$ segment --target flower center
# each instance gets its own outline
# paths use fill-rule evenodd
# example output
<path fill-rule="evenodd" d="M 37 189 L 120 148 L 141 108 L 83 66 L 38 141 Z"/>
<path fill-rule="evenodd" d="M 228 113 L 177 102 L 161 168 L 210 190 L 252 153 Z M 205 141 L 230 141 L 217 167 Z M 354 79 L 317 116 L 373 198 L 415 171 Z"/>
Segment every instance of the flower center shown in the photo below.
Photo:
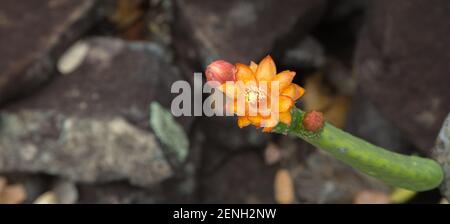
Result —
<path fill-rule="evenodd" d="M 265 99 L 266 97 L 266 92 L 264 89 L 254 86 L 250 86 L 246 88 L 245 93 L 245 98 L 248 103 L 256 104 L 259 101 L 261 101 Z"/>

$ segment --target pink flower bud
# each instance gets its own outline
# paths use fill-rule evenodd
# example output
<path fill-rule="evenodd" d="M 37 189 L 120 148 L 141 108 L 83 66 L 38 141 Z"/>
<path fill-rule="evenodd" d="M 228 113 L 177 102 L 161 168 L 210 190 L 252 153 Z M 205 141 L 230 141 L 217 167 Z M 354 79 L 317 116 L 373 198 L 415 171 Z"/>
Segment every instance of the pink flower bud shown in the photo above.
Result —
<path fill-rule="evenodd" d="M 235 81 L 235 77 L 236 69 L 234 65 L 230 63 L 223 60 L 216 60 L 211 63 L 207 68 L 205 74 L 208 82 L 209 81 L 215 81 L 221 84 L 226 82 L 227 81 Z"/>
<path fill-rule="evenodd" d="M 320 130 L 324 125 L 324 120 L 323 113 L 315 111 L 311 111 L 306 113 L 305 114 L 303 120 L 303 122 L 302 122 L 305 129 L 311 132 L 316 132 Z"/>

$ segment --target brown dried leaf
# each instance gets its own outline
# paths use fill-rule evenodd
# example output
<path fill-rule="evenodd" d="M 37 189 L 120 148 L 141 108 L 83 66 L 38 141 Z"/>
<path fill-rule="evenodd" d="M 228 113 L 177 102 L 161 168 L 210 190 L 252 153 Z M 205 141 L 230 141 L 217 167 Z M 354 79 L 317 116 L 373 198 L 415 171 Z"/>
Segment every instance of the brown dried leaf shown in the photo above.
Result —
<path fill-rule="evenodd" d="M 7 183 L 7 182 L 6 178 L 2 177 L 0 177 L 0 195 L 2 191 L 3 190 Z"/>
<path fill-rule="evenodd" d="M 322 75 L 316 74 L 306 79 L 304 89 L 305 87 L 305 95 L 301 99 L 305 107 L 306 111 L 316 110 L 324 112 L 327 108 L 331 103 L 331 98 L 328 93 L 330 91 L 322 83 Z"/>
<path fill-rule="evenodd" d="M 355 196 L 353 204 L 389 204 L 390 202 L 389 196 L 383 192 L 376 191 L 372 190 L 365 190 L 358 192 Z"/>
<path fill-rule="evenodd" d="M 275 178 L 274 188 L 275 192 L 275 199 L 277 203 L 282 204 L 289 204 L 294 203 L 295 199 L 295 193 L 293 181 L 290 174 L 288 170 L 284 169 L 281 169 L 277 171 Z"/>
<path fill-rule="evenodd" d="M 339 96 L 334 99 L 328 109 L 325 111 L 324 116 L 326 120 L 335 126 L 339 128 L 340 128 L 344 127 L 346 119 L 346 117 L 350 101 L 349 97 L 343 96 Z"/>
<path fill-rule="evenodd" d="M 118 0 L 116 4 L 116 8 L 113 14 L 114 15 L 111 15 L 109 19 L 114 23 L 121 29 L 125 28 L 133 23 L 142 16 L 144 12 L 143 11 L 141 7 L 142 1 L 140 0 Z"/>
<path fill-rule="evenodd" d="M 58 202 L 58 198 L 55 192 L 49 191 L 44 193 L 37 198 L 36 199 L 33 203 L 34 204 L 57 204 Z"/>
<path fill-rule="evenodd" d="M 316 110 L 323 113 L 326 120 L 337 127 L 341 128 L 345 125 L 345 121 L 350 101 L 349 97 L 342 95 L 331 95 L 331 89 L 322 83 L 323 78 L 321 74 L 317 74 L 308 78 L 305 83 L 305 95 L 301 99 L 305 106 L 306 111 Z"/>
<path fill-rule="evenodd" d="M 281 160 L 282 156 L 282 152 L 279 147 L 275 144 L 273 143 L 269 143 L 265 149 L 264 154 L 265 161 L 267 165 L 272 165 L 279 162 Z"/>
<path fill-rule="evenodd" d="M 10 185 L 6 186 L 0 194 L 0 204 L 15 204 L 22 203 L 26 198 L 26 191 L 23 185 L 19 184 L 13 184 L 15 185 Z"/>

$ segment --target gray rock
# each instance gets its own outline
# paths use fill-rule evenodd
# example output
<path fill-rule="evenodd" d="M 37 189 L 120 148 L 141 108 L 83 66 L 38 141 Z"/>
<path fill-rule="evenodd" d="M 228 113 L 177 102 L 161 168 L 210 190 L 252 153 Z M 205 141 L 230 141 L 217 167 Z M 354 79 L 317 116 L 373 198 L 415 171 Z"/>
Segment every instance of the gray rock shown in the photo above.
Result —
<path fill-rule="evenodd" d="M 409 140 L 405 137 L 403 133 L 382 115 L 377 107 L 376 107 L 361 94 L 359 90 L 352 99 L 352 104 L 350 109 L 346 127 L 346 131 L 371 143 L 390 150 L 402 153 L 412 153 L 415 148 Z"/>
<path fill-rule="evenodd" d="M 181 163 L 185 161 L 189 151 L 189 142 L 188 138 L 186 134 L 182 128 L 174 119 L 170 111 L 163 108 L 160 104 L 156 102 L 152 102 L 150 106 L 150 125 L 155 134 L 161 142 L 165 146 L 167 153 L 172 155 L 176 160 L 177 163 Z"/>
<path fill-rule="evenodd" d="M 273 183 L 277 166 L 266 166 L 263 157 L 254 151 L 249 152 L 246 152 L 235 154 L 227 160 L 214 172 L 209 175 L 202 176 L 199 188 L 200 200 L 201 203 L 275 203 Z"/>
<path fill-rule="evenodd" d="M 329 3 L 330 5 L 328 6 L 332 9 L 329 12 L 329 20 L 333 20 L 338 21 L 347 19 L 355 14 L 357 14 L 366 10 L 372 0 L 336 0 Z"/>
<path fill-rule="evenodd" d="M 324 50 L 322 46 L 314 37 L 309 36 L 291 48 L 287 49 L 283 57 L 283 64 L 287 65 L 287 67 L 297 66 L 298 67 L 319 68 L 325 65 L 325 55 Z"/>
<path fill-rule="evenodd" d="M 450 2 L 446 0 L 436 0 L 430 1 L 424 0 L 396 1 L 382 0 L 375 1 L 369 13 L 367 23 L 360 37 L 355 61 L 356 71 L 363 91 L 387 119 L 391 121 L 404 132 L 409 140 L 422 150 L 429 152 L 433 146 L 437 134 L 445 117 L 450 110 L 450 89 L 448 83 L 450 83 L 450 43 L 448 39 L 450 32 Z"/>
<path fill-rule="evenodd" d="M 377 180 L 353 170 L 352 168 L 329 156 L 324 153 L 318 151 L 308 156 L 305 163 L 290 167 L 290 172 L 293 177 L 296 190 L 300 202 L 307 203 L 352 203 L 355 196 L 358 192 L 365 190 L 374 190 L 384 192 L 388 192 L 388 187 Z"/>
<path fill-rule="evenodd" d="M 354 96 L 357 87 L 357 83 L 356 78 L 353 74 L 350 67 L 346 66 L 342 61 L 334 59 L 335 58 L 328 57 L 325 65 L 323 69 L 324 79 L 329 83 L 331 88 L 336 90 L 337 93 L 346 96 L 350 97 Z"/>
<path fill-rule="evenodd" d="M 166 108 L 170 108 L 172 99 L 177 95 L 170 93 L 172 83 L 181 79 L 176 68 L 170 65 L 168 51 L 158 45 L 150 43 L 133 42 L 129 43 L 113 38 L 91 38 L 84 41 L 88 48 L 87 52 L 83 57 L 81 64 L 68 74 L 57 78 L 38 93 L 8 107 L 12 111 L 19 110 L 23 108 L 32 109 L 39 109 L 44 108 L 56 110 L 60 113 L 82 117 L 93 117 L 120 116 L 141 128 L 149 128 L 149 107 L 151 102 L 157 101 Z M 181 117 L 176 120 L 181 123 L 184 130 L 188 130 L 192 121 L 192 117 Z"/>
<path fill-rule="evenodd" d="M 0 169 L 4 172 L 41 172 L 61 176 L 73 181 L 82 182 L 102 182 L 127 179 L 135 185 L 146 186 L 158 183 L 172 175 L 172 170 L 153 134 L 141 130 L 133 126 L 121 118 L 114 117 L 99 119 L 81 118 L 59 114 L 50 110 L 23 110 L 14 114 L 3 112 L 0 116 L 1 126 L 0 149 Z"/>
<path fill-rule="evenodd" d="M 267 142 L 270 136 L 270 135 L 266 133 L 262 133 L 261 129 L 257 129 L 253 126 L 249 126 L 242 129 L 238 127 L 236 117 L 223 117 L 204 117 L 199 120 L 199 127 L 204 133 L 206 140 L 207 141 L 220 148 L 226 149 L 231 151 L 235 151 L 248 148 L 260 148 L 264 146 Z"/>
<path fill-rule="evenodd" d="M 332 1 L 327 1 L 327 9 L 321 20 L 320 25 L 314 29 L 314 35 L 322 44 L 326 50 L 327 57 L 334 57 L 344 63 L 346 66 L 351 67 L 355 49 L 356 42 L 362 26 L 365 20 L 365 16 L 369 3 L 373 0 L 334 0 Z"/>
<path fill-rule="evenodd" d="M 161 203 L 162 201 L 161 192 L 157 190 L 137 188 L 121 182 L 119 183 L 113 183 L 92 185 L 88 185 L 82 184 L 78 186 L 79 192 L 80 197 L 78 203 L 85 204 L 97 203 L 102 204 L 119 204 L 142 203 Z"/>
<path fill-rule="evenodd" d="M 11 0 L 3 0 L 0 4 L 0 104 L 16 96 L 30 92 L 31 90 L 49 80 L 51 76 L 55 74 L 56 62 L 57 57 L 65 50 L 65 48 L 77 39 L 96 21 L 100 14 L 96 7 L 98 1 L 88 0 L 76 1 L 54 0 L 19 2 Z"/>
<path fill-rule="evenodd" d="M 444 173 L 444 178 L 443 182 L 441 186 L 441 190 L 442 194 L 450 201 L 450 113 L 444 122 L 437 138 L 435 146 L 433 149 L 433 157 L 439 162 L 443 169 Z"/>
<path fill-rule="evenodd" d="M 280 146 L 283 150 L 283 166 L 290 171 L 295 187 L 297 198 L 297 202 L 302 203 L 352 203 L 355 196 L 358 192 L 365 190 L 374 190 L 383 192 L 387 192 L 388 186 L 373 178 L 358 172 L 322 151 L 307 143 L 296 138 L 288 136 L 283 136 L 280 140 Z"/>
<path fill-rule="evenodd" d="M 78 191 L 76 187 L 74 182 L 62 179 L 60 179 L 55 183 L 53 188 L 52 191 L 54 191 L 57 197 L 58 203 L 61 204 L 73 204 L 77 202 L 78 200 Z"/>
<path fill-rule="evenodd" d="M 172 177 L 171 179 L 159 185 L 145 188 L 133 186 L 122 181 L 117 182 L 94 184 L 78 184 L 77 186 L 79 194 L 79 199 L 78 203 L 122 203 L 135 203 L 139 204 L 144 203 L 144 204 L 155 203 L 198 203 L 194 193 L 190 193 L 189 195 L 183 194 L 183 188 L 185 188 L 186 183 L 175 180 L 174 182 Z"/>
<path fill-rule="evenodd" d="M 157 102 L 167 109 L 175 95 L 169 93 L 173 82 L 180 79 L 177 70 L 171 66 L 166 56 L 167 52 L 158 45 L 141 43 L 127 43 L 121 40 L 110 38 L 93 38 L 84 41 L 88 46 L 88 50 L 79 66 L 71 72 L 57 78 L 38 93 L 9 106 L 0 116 L 2 116 L 0 148 L 0 170 L 32 172 L 41 172 L 64 177 L 72 181 L 94 183 L 121 180 L 126 180 L 135 185 L 144 186 L 154 185 L 172 176 L 174 172 L 170 162 L 178 159 L 170 159 L 171 154 L 166 152 L 166 148 L 162 146 L 149 127 L 149 107 L 152 102 Z M 182 131 L 189 130 L 193 117 L 182 117 L 175 120 L 181 124 Z"/>
<path fill-rule="evenodd" d="M 174 43 L 181 63 L 189 74 L 193 72 L 191 66 L 196 66 L 201 63 L 205 66 L 213 60 L 220 59 L 236 62 L 248 63 L 252 60 L 258 60 L 263 56 L 272 52 L 273 47 L 283 38 L 283 44 L 302 37 L 314 25 L 318 22 L 325 7 L 325 1 L 287 0 L 278 1 L 273 0 L 247 1 L 234 0 L 230 1 L 191 0 L 189 1 L 175 1 L 175 10 Z"/>

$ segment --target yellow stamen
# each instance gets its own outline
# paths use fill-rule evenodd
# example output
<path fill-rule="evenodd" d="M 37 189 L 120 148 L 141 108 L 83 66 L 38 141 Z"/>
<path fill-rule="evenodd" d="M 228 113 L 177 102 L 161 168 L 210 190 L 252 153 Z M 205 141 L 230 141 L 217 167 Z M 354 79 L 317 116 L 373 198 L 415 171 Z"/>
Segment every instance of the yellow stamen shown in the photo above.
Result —
<path fill-rule="evenodd" d="M 261 88 L 254 86 L 250 86 L 246 88 L 245 93 L 245 98 L 248 103 L 256 104 L 259 101 L 265 100 L 267 96 L 267 95 L 266 91 Z"/>

